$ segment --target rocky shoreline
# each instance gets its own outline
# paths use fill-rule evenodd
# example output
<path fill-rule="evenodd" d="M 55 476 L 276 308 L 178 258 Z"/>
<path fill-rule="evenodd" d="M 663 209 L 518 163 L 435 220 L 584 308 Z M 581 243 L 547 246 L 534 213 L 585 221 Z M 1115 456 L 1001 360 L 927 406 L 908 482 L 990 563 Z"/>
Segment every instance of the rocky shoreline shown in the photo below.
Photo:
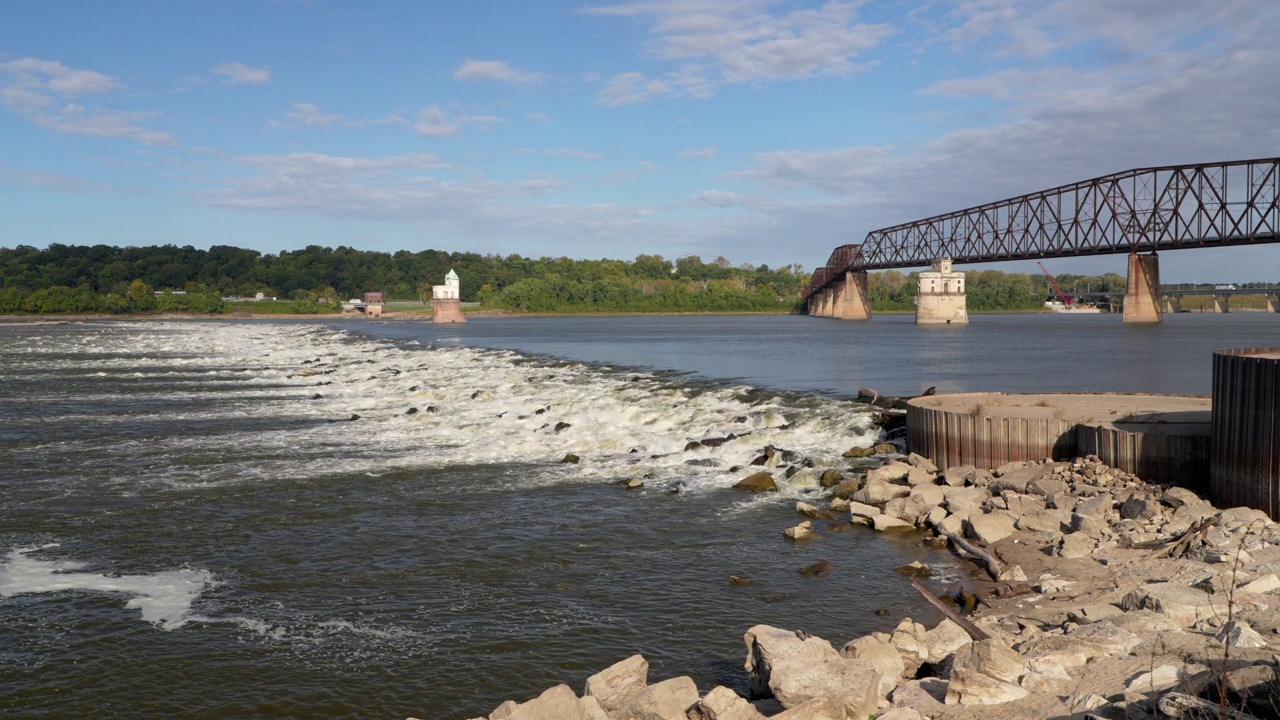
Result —
<path fill-rule="evenodd" d="M 966 466 L 941 469 L 915 454 L 852 477 L 848 468 L 816 468 L 829 495 L 827 507 L 798 502 L 797 514 L 808 519 L 782 531 L 786 541 L 803 542 L 811 535 L 853 522 L 884 532 L 919 533 L 923 542 L 945 544 L 975 562 L 990 579 L 970 582 L 965 594 L 972 613 L 933 600 L 949 617 L 931 629 L 904 617 L 891 632 L 858 637 L 841 646 L 797 630 L 757 625 L 744 634 L 749 698 L 721 685 L 703 694 L 688 676 L 649 684 L 647 661 L 636 654 L 588 678 L 581 696 L 563 684 L 521 704 L 508 699 L 482 720 L 913 720 L 1205 717 L 1245 720 L 1280 717 L 1279 657 L 1273 650 L 1280 642 L 1280 526 L 1259 511 L 1246 508 L 1218 509 L 1186 488 L 1150 484 L 1090 457 L 1067 462 L 1014 463 L 990 470 Z M 764 467 L 738 484 L 743 490 L 768 492 L 775 472 L 790 473 L 812 462 L 767 447 L 753 464 Z M 885 453 L 891 446 L 849 449 L 846 459 Z M 925 565 L 903 567 L 904 574 L 927 575 Z"/>

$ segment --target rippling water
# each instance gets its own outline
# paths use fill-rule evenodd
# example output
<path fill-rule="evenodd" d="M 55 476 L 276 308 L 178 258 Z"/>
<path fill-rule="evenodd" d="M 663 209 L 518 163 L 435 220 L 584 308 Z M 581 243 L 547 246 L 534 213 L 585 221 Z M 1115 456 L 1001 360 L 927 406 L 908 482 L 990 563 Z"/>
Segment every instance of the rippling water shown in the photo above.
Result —
<path fill-rule="evenodd" d="M 944 570 L 939 587 L 960 577 L 948 556 L 863 531 L 830 532 L 802 546 L 784 542 L 780 531 L 794 522 L 793 502 L 816 493 L 816 471 L 798 473 L 776 496 L 748 497 L 729 489 L 762 446 L 773 443 L 836 465 L 839 452 L 880 438 L 860 404 L 837 397 L 796 394 L 708 375 L 690 377 L 652 370 L 581 363 L 501 349 L 465 346 L 443 328 L 378 326 L 381 338 L 321 324 L 244 322 L 2 326 L 0 333 L 0 713 L 5 717 L 113 716 L 466 718 L 564 681 L 579 687 L 586 676 L 636 651 L 651 659 L 654 678 L 692 673 L 702 687 L 743 684 L 741 632 L 758 621 L 802 629 L 839 641 L 885 627 L 904 614 L 933 617 L 892 568 L 921 555 Z M 802 578 L 797 569 L 818 559 L 834 562 L 835 571 L 821 579 Z M 739 435 L 720 446 L 685 450 L 690 440 Z M 645 489 L 627 493 L 615 482 L 645 477 Z M 750 586 L 729 586 L 729 575 L 749 576 Z M 569 451 L 582 457 L 579 465 L 558 462 Z"/>

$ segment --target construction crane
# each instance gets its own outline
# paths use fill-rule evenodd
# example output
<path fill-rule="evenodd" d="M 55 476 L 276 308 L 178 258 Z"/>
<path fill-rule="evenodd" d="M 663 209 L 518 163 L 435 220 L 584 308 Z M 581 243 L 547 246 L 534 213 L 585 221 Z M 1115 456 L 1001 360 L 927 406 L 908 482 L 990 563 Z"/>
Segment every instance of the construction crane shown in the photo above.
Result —
<path fill-rule="evenodd" d="M 1069 309 L 1074 306 L 1074 300 L 1066 295 L 1053 277 L 1041 262 L 1037 261 L 1037 263 L 1055 292 L 1061 299 L 1065 307 Z"/>

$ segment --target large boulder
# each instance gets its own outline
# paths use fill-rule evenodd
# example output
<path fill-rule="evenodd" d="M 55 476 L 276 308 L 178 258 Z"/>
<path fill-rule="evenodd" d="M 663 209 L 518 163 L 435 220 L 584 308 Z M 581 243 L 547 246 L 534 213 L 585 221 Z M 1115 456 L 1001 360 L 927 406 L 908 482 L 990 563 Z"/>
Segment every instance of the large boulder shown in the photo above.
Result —
<path fill-rule="evenodd" d="M 584 691 L 584 697 L 594 697 L 605 711 L 611 714 L 616 712 L 646 689 L 649 665 L 642 655 L 636 654 L 613 665 L 587 679 Z"/>
<path fill-rule="evenodd" d="M 973 640 L 966 631 L 953 621 L 949 619 L 945 619 L 925 634 L 925 644 L 927 655 L 927 662 L 936 664 L 941 663 L 961 648 L 969 644 Z"/>
<path fill-rule="evenodd" d="M 1028 512 L 1017 519 L 1016 525 L 1018 529 L 1030 532 L 1042 532 L 1057 533 L 1062 531 L 1065 525 L 1069 525 L 1071 514 L 1065 511 L 1045 509 Z"/>
<path fill-rule="evenodd" d="M 934 474 L 938 473 L 939 469 L 932 461 L 916 453 L 912 452 L 907 456 L 907 463 L 913 466 L 924 470 L 929 473 Z"/>
<path fill-rule="evenodd" d="M 687 712 L 700 701 L 695 682 L 690 678 L 685 676 L 669 679 L 649 686 L 615 714 L 610 715 L 611 720 L 687 720 Z"/>
<path fill-rule="evenodd" d="M 1171 582 L 1164 582 L 1145 585 L 1127 594 L 1120 602 L 1120 607 L 1127 612 L 1138 610 L 1149 610 L 1165 616 L 1181 627 L 1189 627 L 1206 618 L 1229 616 L 1226 597 L 1219 599 L 1201 590 Z"/>
<path fill-rule="evenodd" d="M 991 486 L 995 491 L 1012 490 L 1024 494 L 1028 492 L 1028 486 L 1042 477 L 1045 471 L 1043 466 L 1033 465 L 997 474 L 999 476 L 993 481 Z"/>
<path fill-rule="evenodd" d="M 877 481 L 889 483 L 905 480 L 913 468 L 911 465 L 898 461 L 891 461 L 883 466 L 869 471 L 866 476 L 867 482 Z"/>
<path fill-rule="evenodd" d="M 943 472 L 942 479 L 945 484 L 952 487 L 962 487 L 969 483 L 973 480 L 976 470 L 975 466 L 969 465 L 962 465 L 948 468 Z"/>
<path fill-rule="evenodd" d="M 894 689 L 904 673 L 906 667 L 901 654 L 894 646 L 873 636 L 864 636 L 845 645 L 840 651 L 843 656 L 868 661 L 880 674 L 880 694 L 885 697 Z"/>
<path fill-rule="evenodd" d="M 1025 659 L 993 638 L 975 642 L 961 648 L 955 653 L 945 701 L 946 705 L 986 705 L 999 704 L 1019 699 L 1029 694 L 1019 683 L 1028 671 Z"/>
<path fill-rule="evenodd" d="M 558 685 L 542 693 L 539 697 L 518 705 L 505 720 L 609 720 L 594 698 L 579 699 L 568 685 Z"/>
<path fill-rule="evenodd" d="M 948 490 L 944 492 L 944 505 L 951 514 L 960 515 L 981 511 L 982 504 L 991 497 L 987 489 L 975 487 L 966 487 Z"/>
<path fill-rule="evenodd" d="M 1015 529 L 1015 519 L 1004 513 L 998 512 L 984 515 L 972 514 L 966 522 L 966 535 L 988 546 L 1011 535 Z"/>
<path fill-rule="evenodd" d="M 791 709 L 816 698 L 835 696 L 839 698 L 848 716 L 862 718 L 874 711 L 880 699 L 880 674 L 870 662 L 841 656 L 829 642 L 820 638 L 764 625 L 757 625 L 748 630 L 744 637 L 747 648 L 746 669 L 750 676 L 751 695 L 762 697 L 774 696 L 785 708 Z"/>
<path fill-rule="evenodd" d="M 812 699 L 781 713 L 770 716 L 770 720 L 844 720 L 859 716 L 849 715 L 843 700 L 840 696 L 830 695 Z"/>
<path fill-rule="evenodd" d="M 698 702 L 696 706 L 689 711 L 688 716 L 689 720 L 766 720 L 765 716 L 746 700 L 730 689 L 724 686 L 717 686 Z"/>
<path fill-rule="evenodd" d="M 777 485 L 772 474 L 768 472 L 762 471 L 753 474 L 741 480 L 733 486 L 736 489 L 751 492 L 773 492 L 777 491 Z"/>
<path fill-rule="evenodd" d="M 872 518 L 872 524 L 875 530 L 879 531 L 902 530 L 912 530 L 916 528 L 914 524 L 886 514 L 881 514 Z"/>
<path fill-rule="evenodd" d="M 908 497 L 911 498 L 919 498 L 919 503 L 925 508 L 924 513 L 943 504 L 947 488 L 940 486 L 929 484 L 922 484 L 912 488 Z"/>
<path fill-rule="evenodd" d="M 849 510 L 851 517 L 855 518 L 860 517 L 868 519 L 872 519 L 876 516 L 881 514 L 882 511 L 878 508 L 871 505 L 853 501 L 849 502 Z"/>
<path fill-rule="evenodd" d="M 893 484 L 879 480 L 873 480 L 869 476 L 864 486 L 850 498 L 857 502 L 874 505 L 883 505 L 893 498 L 906 496 L 910 494 L 911 488 L 907 486 Z"/>

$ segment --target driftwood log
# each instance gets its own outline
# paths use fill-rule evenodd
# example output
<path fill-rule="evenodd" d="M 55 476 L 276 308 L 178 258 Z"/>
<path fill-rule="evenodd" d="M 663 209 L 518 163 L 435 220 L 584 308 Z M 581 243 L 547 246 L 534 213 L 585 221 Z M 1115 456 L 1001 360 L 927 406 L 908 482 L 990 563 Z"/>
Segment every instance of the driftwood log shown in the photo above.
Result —
<path fill-rule="evenodd" d="M 1211 718 L 1223 720 L 1261 720 L 1256 716 L 1246 713 L 1186 694 L 1175 692 L 1169 692 L 1159 698 L 1157 705 L 1158 710 L 1166 717 L 1178 719 L 1185 718 L 1199 720 L 1203 718 Z"/>
<path fill-rule="evenodd" d="M 913 587 L 932 605 L 940 611 L 949 619 L 954 622 L 967 632 L 975 641 L 990 639 L 989 635 L 958 613 L 930 591 L 914 577 L 911 581 Z"/>
<path fill-rule="evenodd" d="M 960 536 L 944 529 L 938 525 L 934 525 L 935 532 L 944 537 L 961 550 L 979 561 L 993 581 L 999 581 L 999 576 L 1003 572 L 999 561 L 992 555 L 976 547 Z"/>

